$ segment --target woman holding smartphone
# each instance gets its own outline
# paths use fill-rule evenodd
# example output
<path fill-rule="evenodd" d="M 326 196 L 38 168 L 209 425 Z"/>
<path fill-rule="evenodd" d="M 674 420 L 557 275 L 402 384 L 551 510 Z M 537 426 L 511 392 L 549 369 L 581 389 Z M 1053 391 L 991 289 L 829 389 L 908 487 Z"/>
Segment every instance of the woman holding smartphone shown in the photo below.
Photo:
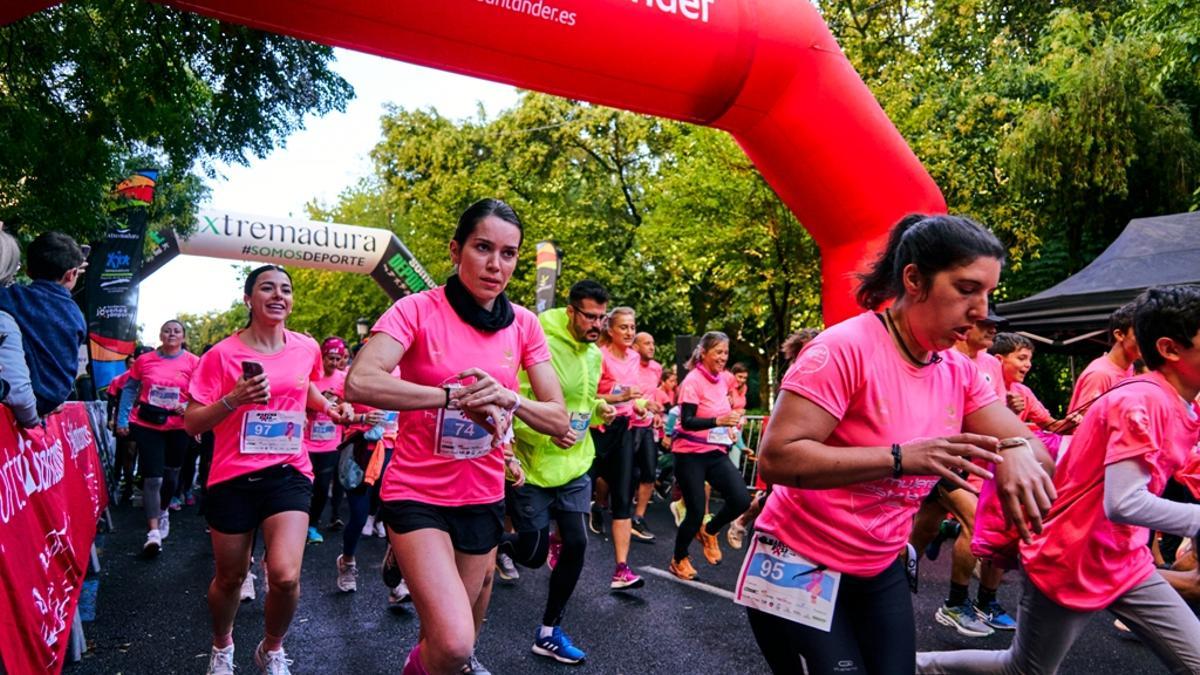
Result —
<path fill-rule="evenodd" d="M 215 440 L 212 463 L 207 483 L 206 516 L 211 532 L 216 570 L 207 595 L 213 622 L 213 643 L 208 672 L 215 675 L 234 672 L 232 628 L 240 600 L 240 589 L 249 565 L 255 530 L 261 528 L 270 555 L 266 563 L 269 581 L 265 606 L 265 637 L 254 652 L 254 662 L 263 672 L 279 675 L 291 672 L 282 644 L 298 602 L 301 563 L 306 539 L 313 478 L 312 465 L 298 429 L 305 427 L 307 409 L 320 411 L 339 424 L 350 414 L 349 405 L 329 403 L 315 384 L 323 375 L 320 349 L 312 338 L 287 330 L 285 322 L 293 307 L 291 278 L 280 266 L 265 265 L 252 271 L 246 279 L 244 300 L 250 315 L 247 326 L 213 346 L 200 360 L 189 386 L 191 403 L 184 416 L 184 427 L 191 436 L 212 430 Z"/>

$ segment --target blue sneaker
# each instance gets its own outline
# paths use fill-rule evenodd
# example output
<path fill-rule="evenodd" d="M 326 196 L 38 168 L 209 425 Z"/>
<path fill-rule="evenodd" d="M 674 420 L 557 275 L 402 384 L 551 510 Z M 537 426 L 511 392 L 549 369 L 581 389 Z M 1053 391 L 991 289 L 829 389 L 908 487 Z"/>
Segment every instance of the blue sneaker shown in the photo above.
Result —
<path fill-rule="evenodd" d="M 316 527 L 310 526 L 307 530 L 307 542 L 315 544 L 323 543 L 324 539 Z"/>
<path fill-rule="evenodd" d="M 998 601 L 993 600 L 986 606 L 982 606 L 974 602 L 975 611 L 979 618 L 986 624 L 992 628 L 998 630 L 1012 631 L 1016 629 L 1016 622 Z"/>
<path fill-rule="evenodd" d="M 534 643 L 532 647 L 532 653 L 552 658 L 562 663 L 573 664 L 578 664 L 586 659 L 586 653 L 574 646 L 561 627 L 555 626 L 551 635 L 547 637 L 541 637 L 539 629 Z"/>

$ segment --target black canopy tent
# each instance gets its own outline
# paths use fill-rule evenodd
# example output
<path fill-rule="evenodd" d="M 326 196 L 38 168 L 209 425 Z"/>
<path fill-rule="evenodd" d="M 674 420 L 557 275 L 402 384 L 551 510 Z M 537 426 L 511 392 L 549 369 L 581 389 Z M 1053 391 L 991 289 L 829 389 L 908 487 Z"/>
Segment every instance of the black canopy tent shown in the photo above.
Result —
<path fill-rule="evenodd" d="M 1134 298 L 1148 287 L 1160 285 L 1200 284 L 1200 211 L 1131 220 L 1117 239 L 1098 257 L 1082 270 L 1051 288 L 1024 299 L 998 305 L 997 312 L 1010 322 L 1007 330 L 1019 332 L 1058 351 L 1095 351 L 1097 342 L 1107 344 L 1107 321 L 1112 311 Z"/>

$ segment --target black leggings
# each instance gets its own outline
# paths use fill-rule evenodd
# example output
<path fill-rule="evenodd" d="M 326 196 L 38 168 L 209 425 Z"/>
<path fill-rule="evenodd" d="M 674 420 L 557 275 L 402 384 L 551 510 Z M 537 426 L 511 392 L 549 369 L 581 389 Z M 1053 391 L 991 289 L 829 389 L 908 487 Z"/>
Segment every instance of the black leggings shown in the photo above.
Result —
<path fill-rule="evenodd" d="M 750 504 L 750 498 L 741 475 L 723 450 L 699 453 L 678 453 L 674 454 L 676 479 L 682 493 L 686 511 L 685 517 L 678 528 L 674 554 L 677 561 L 687 556 L 690 543 L 700 530 L 705 513 L 705 482 L 709 483 L 723 497 L 724 505 L 704 527 L 708 534 L 715 535 L 723 527 L 746 511 Z"/>
<path fill-rule="evenodd" d="M 902 562 L 898 560 L 878 576 L 863 578 L 843 574 L 829 633 L 753 609 L 748 609 L 749 622 L 759 647 L 773 673 L 869 673 L 873 675 L 911 675 L 915 670 L 915 631 L 911 597 Z"/>
<path fill-rule="evenodd" d="M 311 527 L 318 527 L 321 513 L 329 499 L 330 488 L 335 476 L 340 453 L 333 450 L 333 452 L 310 453 L 310 457 L 314 474 L 313 495 L 309 513 Z"/>
<path fill-rule="evenodd" d="M 626 520 L 632 517 L 634 454 L 634 440 L 633 431 L 628 427 L 629 417 L 618 417 L 610 424 L 606 426 L 606 430 L 595 437 L 597 444 L 597 460 L 602 466 L 601 475 L 607 483 L 609 491 L 609 504 L 613 520 Z"/>
<path fill-rule="evenodd" d="M 542 622 L 545 626 L 556 626 L 560 624 L 564 614 L 566 605 L 574 590 L 583 569 L 587 539 L 584 522 L 586 513 L 566 513 L 554 511 L 561 543 L 561 548 L 557 563 L 550 576 L 550 587 Z M 536 569 L 545 563 L 549 548 L 549 526 L 540 530 L 519 532 L 515 535 L 506 535 L 500 549 L 523 566 Z"/>
<path fill-rule="evenodd" d="M 633 452 L 633 469 L 631 473 L 631 480 L 635 480 L 640 484 L 654 484 L 657 471 L 657 443 L 654 437 L 654 431 L 652 427 L 634 427 L 629 430 L 632 436 Z"/>

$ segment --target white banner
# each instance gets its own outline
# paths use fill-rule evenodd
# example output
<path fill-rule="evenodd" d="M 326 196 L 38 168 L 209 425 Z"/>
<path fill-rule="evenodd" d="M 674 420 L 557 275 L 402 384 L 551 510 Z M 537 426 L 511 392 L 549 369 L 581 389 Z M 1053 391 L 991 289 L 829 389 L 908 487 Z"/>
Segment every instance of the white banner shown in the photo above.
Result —
<path fill-rule="evenodd" d="M 180 253 L 192 255 L 259 261 L 312 268 L 369 274 L 375 269 L 394 235 L 390 231 L 351 225 L 247 214 L 215 209 L 200 209 L 194 231 L 187 239 L 179 238 Z"/>

